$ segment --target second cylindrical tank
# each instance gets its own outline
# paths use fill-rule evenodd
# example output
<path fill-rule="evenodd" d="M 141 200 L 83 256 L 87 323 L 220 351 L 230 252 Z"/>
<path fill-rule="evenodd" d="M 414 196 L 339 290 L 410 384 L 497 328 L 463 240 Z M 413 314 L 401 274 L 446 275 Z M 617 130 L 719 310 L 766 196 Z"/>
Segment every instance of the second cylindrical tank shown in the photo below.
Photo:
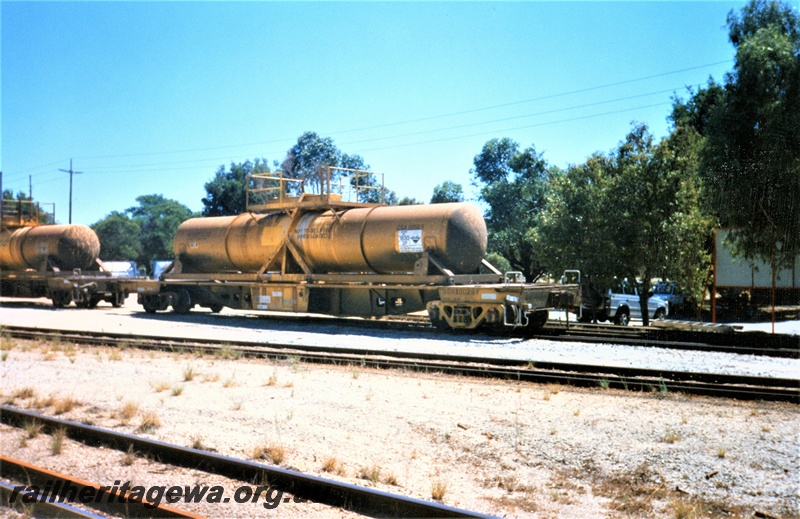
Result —
<path fill-rule="evenodd" d="M 0 267 L 12 270 L 43 269 L 49 260 L 51 267 L 56 267 L 62 270 L 71 270 L 77 268 L 86 269 L 91 267 L 98 258 L 100 250 L 100 242 L 95 232 L 86 225 L 50 225 L 20 228 L 12 232 L 7 230 L 0 232 Z"/>
<path fill-rule="evenodd" d="M 467 202 L 442 204 L 402 206 L 380 206 L 348 209 L 340 211 L 310 212 L 303 214 L 290 233 L 291 217 L 283 213 L 260 215 L 248 213 L 236 216 L 191 219 L 181 224 L 174 238 L 174 253 L 182 263 L 184 272 L 208 273 L 238 271 L 257 272 L 277 251 L 285 234 L 310 268 L 317 273 L 378 273 L 382 274 L 411 272 L 424 251 L 428 251 L 455 273 L 471 273 L 478 268 L 485 254 L 487 243 L 486 225 L 478 209 Z"/>

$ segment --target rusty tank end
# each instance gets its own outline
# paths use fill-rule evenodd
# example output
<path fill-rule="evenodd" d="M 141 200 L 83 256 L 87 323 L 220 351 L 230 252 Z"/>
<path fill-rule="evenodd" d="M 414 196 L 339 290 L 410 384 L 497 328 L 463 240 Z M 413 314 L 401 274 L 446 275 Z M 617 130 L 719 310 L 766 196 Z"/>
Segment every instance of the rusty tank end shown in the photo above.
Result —
<path fill-rule="evenodd" d="M 236 216 L 189 219 L 179 227 L 173 240 L 175 256 L 181 261 L 185 273 L 257 272 L 276 252 L 285 234 L 314 273 L 376 273 L 383 274 L 413 272 L 415 263 L 427 250 L 456 274 L 471 273 L 477 270 L 486 251 L 487 241 L 486 225 L 478 209 L 467 202 L 429 205 L 360 207 L 342 211 L 310 212 L 301 216 L 290 231 L 291 218 L 283 213 L 260 215 L 248 213 Z"/>
<path fill-rule="evenodd" d="M 11 270 L 44 269 L 48 261 L 60 270 L 87 269 L 93 266 L 100 254 L 100 242 L 94 231 L 86 225 L 51 225 L 21 228 L 13 232 L 9 231 L 0 231 L 0 267 Z"/>

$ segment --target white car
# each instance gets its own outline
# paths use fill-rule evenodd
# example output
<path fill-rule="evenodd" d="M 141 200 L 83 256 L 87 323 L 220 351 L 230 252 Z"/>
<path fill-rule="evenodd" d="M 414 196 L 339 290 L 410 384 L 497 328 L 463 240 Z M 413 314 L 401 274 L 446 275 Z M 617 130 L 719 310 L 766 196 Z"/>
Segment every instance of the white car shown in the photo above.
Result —
<path fill-rule="evenodd" d="M 623 282 L 616 292 L 612 291 L 610 295 L 610 307 L 608 310 L 608 315 L 616 324 L 626 326 L 632 318 L 638 319 L 642 319 L 639 292 L 637 286 L 626 282 Z M 669 304 L 662 299 L 655 297 L 648 297 L 648 312 L 651 319 L 665 319 L 669 314 Z"/>

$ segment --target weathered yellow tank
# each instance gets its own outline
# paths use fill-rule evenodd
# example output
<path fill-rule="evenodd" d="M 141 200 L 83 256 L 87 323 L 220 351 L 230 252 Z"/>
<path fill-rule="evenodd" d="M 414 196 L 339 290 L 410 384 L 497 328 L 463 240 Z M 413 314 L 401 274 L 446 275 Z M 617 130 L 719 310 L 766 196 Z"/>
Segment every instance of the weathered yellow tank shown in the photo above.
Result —
<path fill-rule="evenodd" d="M 100 249 L 99 239 L 92 229 L 84 225 L 51 225 L 21 228 L 12 232 L 7 230 L 0 232 L 0 267 L 10 270 L 41 269 L 45 268 L 49 259 L 51 265 L 62 270 L 71 270 L 76 268 L 89 269 L 99 257 Z"/>
<path fill-rule="evenodd" d="M 292 218 L 283 212 L 263 215 L 248 213 L 236 216 L 199 218 L 186 221 L 178 228 L 173 242 L 174 252 L 186 273 L 257 272 L 276 252 L 287 237 L 314 273 L 373 273 L 386 274 L 412 272 L 416 261 L 427 251 L 456 274 L 476 272 L 487 250 L 487 231 L 483 217 L 477 208 L 467 202 L 428 205 L 360 207 L 336 211 L 304 213 L 292 227 Z"/>

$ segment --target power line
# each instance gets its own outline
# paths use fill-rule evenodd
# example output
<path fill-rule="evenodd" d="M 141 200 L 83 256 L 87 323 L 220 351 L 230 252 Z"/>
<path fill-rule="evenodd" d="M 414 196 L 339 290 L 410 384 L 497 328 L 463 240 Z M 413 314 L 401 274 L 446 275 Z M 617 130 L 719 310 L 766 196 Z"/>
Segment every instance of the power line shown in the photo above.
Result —
<path fill-rule="evenodd" d="M 727 60 L 670 71 L 631 79 L 536 97 L 522 100 L 430 116 L 419 118 L 341 130 L 320 132 L 324 134 L 342 134 L 384 128 L 464 115 L 535 102 L 589 92 L 663 77 L 733 62 L 732 58 Z M 292 143 L 295 138 L 280 138 L 263 141 L 187 149 L 99 156 L 85 156 L 80 158 L 84 160 L 126 158 L 189 153 L 265 145 L 286 142 Z"/>

